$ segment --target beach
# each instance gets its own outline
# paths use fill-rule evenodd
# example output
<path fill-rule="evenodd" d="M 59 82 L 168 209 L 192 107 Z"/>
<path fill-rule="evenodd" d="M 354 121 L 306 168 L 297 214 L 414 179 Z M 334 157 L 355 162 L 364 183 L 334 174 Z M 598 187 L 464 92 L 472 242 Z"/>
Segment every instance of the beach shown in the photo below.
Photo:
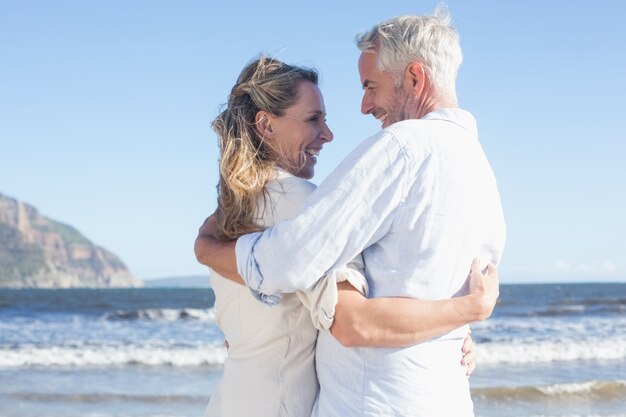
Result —
<path fill-rule="evenodd" d="M 223 336 L 214 323 L 213 294 L 209 288 L 142 288 L 101 290 L 0 290 L 0 417 L 73 416 L 113 417 L 200 416 L 219 377 L 226 354 Z M 626 416 L 626 284 L 528 284 L 524 285 L 502 285 L 498 306 L 490 320 L 472 325 L 479 367 L 470 380 L 476 415 L 485 417 L 532 416 Z"/>

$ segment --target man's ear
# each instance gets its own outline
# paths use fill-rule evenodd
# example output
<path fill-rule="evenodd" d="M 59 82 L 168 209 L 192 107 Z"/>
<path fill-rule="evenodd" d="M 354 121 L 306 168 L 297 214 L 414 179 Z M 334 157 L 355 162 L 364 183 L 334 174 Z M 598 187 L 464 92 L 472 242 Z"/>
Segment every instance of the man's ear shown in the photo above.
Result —
<path fill-rule="evenodd" d="M 407 67 L 405 71 L 404 78 L 405 85 L 408 90 L 416 97 L 421 95 L 426 85 L 426 81 L 427 76 L 426 71 L 424 67 L 421 63 L 417 62 L 411 62 Z"/>
<path fill-rule="evenodd" d="M 274 138 L 274 132 L 272 124 L 272 120 L 273 116 L 265 111 L 258 111 L 255 116 L 255 128 L 260 136 L 264 138 Z"/>

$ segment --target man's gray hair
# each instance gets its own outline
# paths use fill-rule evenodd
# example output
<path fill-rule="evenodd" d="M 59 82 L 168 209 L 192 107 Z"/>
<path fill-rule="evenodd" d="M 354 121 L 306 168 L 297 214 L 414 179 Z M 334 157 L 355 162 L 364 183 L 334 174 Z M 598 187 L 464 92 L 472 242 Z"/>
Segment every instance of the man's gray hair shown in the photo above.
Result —
<path fill-rule="evenodd" d="M 400 84 L 405 70 L 409 63 L 417 61 L 423 64 L 434 86 L 439 92 L 451 97 L 456 101 L 455 85 L 457 73 L 462 60 L 462 55 L 458 33 L 451 25 L 451 18 L 445 6 L 438 6 L 432 16 L 421 16 L 409 15 L 396 17 L 376 25 L 368 32 L 357 35 L 356 40 L 357 46 L 361 51 L 370 53 L 375 51 L 377 44 L 379 48 L 378 68 L 382 71 L 391 73 L 396 79 L 396 85 Z"/>

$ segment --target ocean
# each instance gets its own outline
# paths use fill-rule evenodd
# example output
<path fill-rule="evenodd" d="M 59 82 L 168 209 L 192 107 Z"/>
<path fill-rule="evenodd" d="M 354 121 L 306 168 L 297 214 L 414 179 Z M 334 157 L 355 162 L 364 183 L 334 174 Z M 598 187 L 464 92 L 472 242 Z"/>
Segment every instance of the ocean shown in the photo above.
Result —
<path fill-rule="evenodd" d="M 214 323 L 214 294 L 210 288 L 143 288 L 139 289 L 0 290 L 0 417 L 135 417 L 200 416 L 219 377 L 226 354 L 223 335 Z M 489 320 L 472 325 L 479 367 L 470 379 L 476 415 L 485 417 L 534 416 L 626 416 L 626 284 L 531 284 L 525 285 L 502 285 L 498 306 Z"/>

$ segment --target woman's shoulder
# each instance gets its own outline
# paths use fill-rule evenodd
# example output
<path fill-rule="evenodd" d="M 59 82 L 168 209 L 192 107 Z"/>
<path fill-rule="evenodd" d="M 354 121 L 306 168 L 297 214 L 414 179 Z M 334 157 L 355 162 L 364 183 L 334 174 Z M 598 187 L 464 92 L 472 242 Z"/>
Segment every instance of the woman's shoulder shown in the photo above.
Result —
<path fill-rule="evenodd" d="M 282 198 L 286 196 L 292 198 L 296 198 L 300 197 L 305 198 L 313 192 L 317 187 L 315 184 L 303 178 L 298 177 L 283 171 L 277 171 L 277 176 L 267 185 L 267 189 L 272 198 Z"/>
<path fill-rule="evenodd" d="M 266 185 L 266 194 L 262 205 L 261 222 L 263 226 L 268 226 L 277 222 L 295 217 L 301 210 L 305 201 L 312 192 L 317 188 L 315 184 L 307 180 L 282 171 L 277 171 L 277 177 Z"/>

